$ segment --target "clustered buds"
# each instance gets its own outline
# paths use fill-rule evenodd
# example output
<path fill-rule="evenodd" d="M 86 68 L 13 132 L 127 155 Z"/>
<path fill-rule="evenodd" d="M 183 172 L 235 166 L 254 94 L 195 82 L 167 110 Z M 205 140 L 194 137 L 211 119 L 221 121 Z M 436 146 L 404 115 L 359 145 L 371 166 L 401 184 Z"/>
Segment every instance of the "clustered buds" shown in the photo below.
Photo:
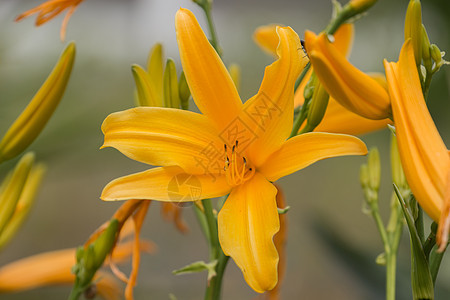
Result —
<path fill-rule="evenodd" d="M 163 66 L 163 50 L 161 44 L 156 44 L 150 51 L 146 70 L 138 65 L 132 65 L 132 73 L 135 81 L 137 92 L 137 106 L 161 107 L 176 108 L 188 109 L 189 105 L 190 92 L 186 80 L 184 73 L 182 72 L 178 80 L 175 62 L 171 59 L 167 59 L 165 69 Z"/>

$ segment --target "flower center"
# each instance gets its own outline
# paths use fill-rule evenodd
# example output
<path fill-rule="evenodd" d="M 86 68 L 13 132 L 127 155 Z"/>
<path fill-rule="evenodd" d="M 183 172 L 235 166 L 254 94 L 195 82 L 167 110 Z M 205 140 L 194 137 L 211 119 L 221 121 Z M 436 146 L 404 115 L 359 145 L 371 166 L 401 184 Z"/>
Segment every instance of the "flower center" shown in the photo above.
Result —
<path fill-rule="evenodd" d="M 255 169 L 251 167 L 248 161 L 245 157 L 240 155 L 237 150 L 238 144 L 237 139 L 231 149 L 231 154 L 226 144 L 224 144 L 225 156 L 225 162 L 224 169 L 228 185 L 236 186 L 241 184 L 250 179 L 255 174 Z"/>

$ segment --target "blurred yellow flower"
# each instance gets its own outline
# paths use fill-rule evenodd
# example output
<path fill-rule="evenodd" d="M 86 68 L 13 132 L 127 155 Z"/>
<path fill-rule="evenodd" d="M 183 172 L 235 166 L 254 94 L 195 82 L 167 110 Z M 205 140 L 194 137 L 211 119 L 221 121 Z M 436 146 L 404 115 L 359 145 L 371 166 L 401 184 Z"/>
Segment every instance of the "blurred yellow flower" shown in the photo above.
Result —
<path fill-rule="evenodd" d="M 38 13 L 35 24 L 37 27 L 47 22 L 55 17 L 68 8 L 68 11 L 63 21 L 60 32 L 60 37 L 63 42 L 65 40 L 66 30 L 68 22 L 71 16 L 75 11 L 78 6 L 83 0 L 49 0 L 44 3 L 38 6 L 23 13 L 16 17 L 15 21 L 19 21 L 32 15 Z"/>
<path fill-rule="evenodd" d="M 406 178 L 411 189 L 417 200 L 432 219 L 439 222 L 437 241 L 442 251 L 447 245 L 450 223 L 450 160 L 449 153 L 429 113 L 423 96 L 415 59 L 412 41 L 408 39 L 403 46 L 397 63 L 384 61 L 390 96 L 392 101 L 392 108 L 398 143 L 399 152 Z"/>
<path fill-rule="evenodd" d="M 232 257 L 241 269 L 248 284 L 258 293 L 274 288 L 277 282 L 278 254 L 272 238 L 279 230 L 279 218 L 275 199 L 277 191 L 271 182 L 305 167 L 321 159 L 344 155 L 364 155 L 367 150 L 363 142 L 352 136 L 323 133 L 309 133 L 287 140 L 293 125 L 293 101 L 294 83 L 307 61 L 302 58 L 300 41 L 296 33 L 289 27 L 276 28 L 280 40 L 277 51 L 278 60 L 267 68 L 259 92 L 243 105 L 228 71 L 206 37 L 194 16 L 189 10 L 180 9 L 176 15 L 176 31 L 182 65 L 193 97 L 202 114 L 175 109 L 152 107 L 140 107 L 109 115 L 101 126 L 105 136 L 104 147 L 114 147 L 132 159 L 160 167 L 115 179 L 104 188 L 101 196 L 103 200 L 147 199 L 178 202 L 218 197 L 230 193 L 218 216 L 219 239 L 224 253 Z M 191 193 L 187 197 L 181 183 L 185 183 Z"/>
<path fill-rule="evenodd" d="M 309 31 L 305 31 L 305 44 L 310 60 L 315 72 L 329 94 L 344 107 L 353 112 L 363 117 L 374 120 L 379 120 L 388 118 L 391 116 L 389 95 L 386 89 L 376 80 L 367 74 L 363 73 L 348 62 L 343 54 L 329 41 L 327 36 L 323 32 L 318 36 Z"/>
<path fill-rule="evenodd" d="M 355 135 L 364 134 L 384 128 L 389 124 L 392 123 L 389 119 L 375 120 L 368 119 L 352 112 L 341 105 L 331 95 L 326 112 L 320 124 L 315 128 L 314 132 L 322 132 L 341 133 Z M 263 49 L 270 54 L 276 56 L 276 49 L 278 42 L 278 38 L 275 31 L 276 25 L 259 26 L 256 30 L 253 37 L 256 43 Z M 340 26 L 334 35 L 334 45 L 339 52 L 348 57 L 352 46 L 354 33 L 354 27 L 352 23 L 347 23 Z M 294 101 L 294 108 L 303 105 L 304 101 L 304 90 L 306 85 L 310 78 L 314 68 L 311 67 L 295 92 Z M 387 90 L 387 85 L 383 76 L 381 77 L 375 74 L 370 76 L 379 82 L 384 80 L 384 84 Z"/>

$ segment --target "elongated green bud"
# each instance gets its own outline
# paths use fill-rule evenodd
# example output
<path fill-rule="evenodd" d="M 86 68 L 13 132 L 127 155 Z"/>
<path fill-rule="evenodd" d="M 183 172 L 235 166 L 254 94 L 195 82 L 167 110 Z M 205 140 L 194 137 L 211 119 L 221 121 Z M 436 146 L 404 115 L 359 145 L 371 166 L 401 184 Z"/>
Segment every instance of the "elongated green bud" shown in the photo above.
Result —
<path fill-rule="evenodd" d="M 422 25 L 422 59 L 427 70 L 431 70 L 432 66 L 431 56 L 430 47 L 431 46 L 430 43 L 428 35 L 425 28 L 423 24 Z"/>
<path fill-rule="evenodd" d="M 184 72 L 181 72 L 181 74 L 179 80 L 179 85 L 178 87 L 180 100 L 181 102 L 181 108 L 185 110 L 188 110 L 189 108 L 189 99 L 191 95 L 191 93 L 188 85 L 186 79 Z"/>
<path fill-rule="evenodd" d="M 432 58 L 436 65 L 435 68 L 437 70 L 443 65 L 442 54 L 440 50 L 437 45 L 433 44 L 430 47 L 430 53 Z"/>
<path fill-rule="evenodd" d="M 316 127 L 317 127 L 322 120 L 326 111 L 328 104 L 329 99 L 329 95 L 326 91 L 322 84 L 318 81 L 317 81 L 312 98 L 308 112 L 307 121 L 307 127 L 309 127 L 309 131 L 312 131 Z"/>
<path fill-rule="evenodd" d="M 397 141 L 396 137 L 392 134 L 391 137 L 391 160 L 392 178 L 394 183 L 400 190 L 400 191 L 409 189 L 403 170 L 399 154 L 398 148 Z"/>
<path fill-rule="evenodd" d="M 138 65 L 132 65 L 132 72 L 135 82 L 137 90 L 137 97 L 139 106 L 163 107 L 162 98 L 163 97 L 159 97 L 154 83 L 147 72 L 143 68 Z"/>
<path fill-rule="evenodd" d="M 46 170 L 46 167 L 42 164 L 38 164 L 32 168 L 29 174 L 17 204 L 14 212 L 10 220 L 0 235 L 0 248 L 2 248 L 12 239 L 19 229 L 28 215 L 31 208 L 33 204 L 37 193 Z"/>
<path fill-rule="evenodd" d="M 110 253 L 115 242 L 119 227 L 119 223 L 117 219 L 112 219 L 109 223 L 107 228 L 97 239 L 93 244 L 94 252 L 95 262 L 94 266 L 95 270 L 101 267 L 107 255 Z"/>
<path fill-rule="evenodd" d="M 375 4 L 378 1 L 376 0 L 351 0 L 348 4 L 355 12 L 356 14 L 361 13 L 365 11 Z"/>
<path fill-rule="evenodd" d="M 164 96 L 165 106 L 171 108 L 180 108 L 180 99 L 178 89 L 178 80 L 177 76 L 175 63 L 172 59 L 168 59 L 166 65 L 164 76 Z"/>
<path fill-rule="evenodd" d="M 407 10 L 406 14 L 405 23 L 405 40 L 411 38 L 414 50 L 415 61 L 417 66 L 420 65 L 422 58 L 422 22 L 421 5 L 420 0 L 410 0 Z"/>
<path fill-rule="evenodd" d="M 381 170 L 379 152 L 377 148 L 373 148 L 369 150 L 368 159 L 369 180 L 369 184 L 370 188 L 376 191 L 378 191 L 380 186 L 381 176 Z"/>
<path fill-rule="evenodd" d="M 39 134 L 49 120 L 60 101 L 63 95 L 70 76 L 75 57 L 75 43 L 70 43 L 63 52 L 58 62 L 47 79 L 31 101 L 21 114 L 10 127 L 3 138 L 0 143 L 0 162 L 13 158 L 22 153 L 34 140 Z"/>
<path fill-rule="evenodd" d="M 11 175 L 12 176 L 8 176 L 7 181 L 2 185 L 0 197 L 0 236 L 8 224 L 16 209 L 16 207 L 21 195 L 28 177 L 34 161 L 34 154 L 30 152 L 30 153 L 25 154 L 17 164 Z"/>
<path fill-rule="evenodd" d="M 155 88 L 155 93 L 158 98 L 161 99 L 163 98 L 163 46 L 159 43 L 154 45 L 149 54 L 147 64 L 147 70 L 150 78 Z"/>

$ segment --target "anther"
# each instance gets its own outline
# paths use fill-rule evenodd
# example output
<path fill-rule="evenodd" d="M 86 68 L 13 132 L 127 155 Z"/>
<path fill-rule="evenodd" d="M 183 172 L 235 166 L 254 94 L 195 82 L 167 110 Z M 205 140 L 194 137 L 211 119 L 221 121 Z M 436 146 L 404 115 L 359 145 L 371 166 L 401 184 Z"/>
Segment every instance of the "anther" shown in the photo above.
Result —
<path fill-rule="evenodd" d="M 243 161 L 246 166 L 247 163 L 245 156 L 244 158 L 243 156 Z"/>
<path fill-rule="evenodd" d="M 232 153 L 236 152 L 235 151 L 235 149 L 236 145 L 233 145 L 232 149 Z"/>

